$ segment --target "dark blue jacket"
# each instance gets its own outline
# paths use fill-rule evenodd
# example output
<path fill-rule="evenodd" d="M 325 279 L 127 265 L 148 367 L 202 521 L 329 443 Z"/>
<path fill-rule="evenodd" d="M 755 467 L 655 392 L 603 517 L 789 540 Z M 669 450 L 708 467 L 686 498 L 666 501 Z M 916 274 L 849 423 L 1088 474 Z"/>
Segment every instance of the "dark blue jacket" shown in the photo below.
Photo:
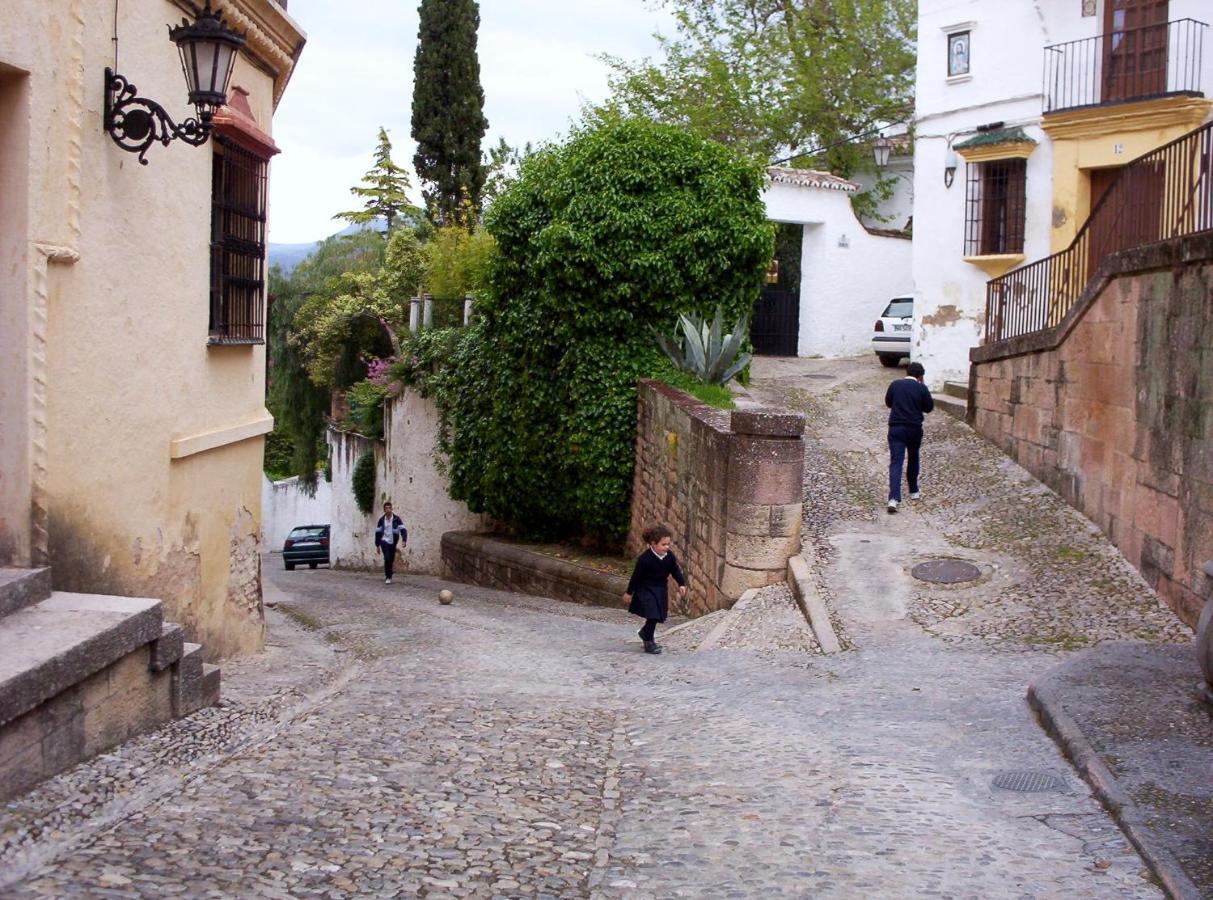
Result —
<path fill-rule="evenodd" d="M 921 427 L 924 421 L 924 414 L 932 411 L 934 407 L 933 399 L 928 388 L 914 377 L 903 377 L 891 383 L 886 391 L 885 404 L 891 410 L 888 421 L 889 426 L 908 425 Z"/>
<path fill-rule="evenodd" d="M 664 622 L 668 614 L 668 578 L 672 576 L 679 586 L 687 583 L 672 551 L 660 558 L 650 549 L 646 549 L 637 560 L 626 591 L 632 598 L 628 611 L 644 618 Z"/>

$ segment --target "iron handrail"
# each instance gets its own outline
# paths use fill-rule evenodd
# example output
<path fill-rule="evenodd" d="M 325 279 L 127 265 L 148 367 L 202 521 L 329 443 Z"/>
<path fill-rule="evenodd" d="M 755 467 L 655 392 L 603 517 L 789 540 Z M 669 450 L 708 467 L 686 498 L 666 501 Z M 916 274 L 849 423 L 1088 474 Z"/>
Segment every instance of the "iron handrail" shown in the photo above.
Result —
<path fill-rule="evenodd" d="M 1048 114 L 1064 110 L 1178 94 L 1199 94 L 1203 59 L 1203 36 L 1209 24 L 1190 18 L 1184 18 L 1163 23 L 1113 31 L 1088 38 L 1049 45 L 1044 48 L 1043 84 L 1044 112 Z M 1150 57 L 1160 52 L 1166 56 L 1150 65 Z"/>
<path fill-rule="evenodd" d="M 1077 302 L 1105 258 L 1117 252 L 1213 229 L 1213 121 L 1131 161 L 1121 170 L 1066 249 L 987 282 L 986 344 L 1041 331 L 1058 325 Z"/>

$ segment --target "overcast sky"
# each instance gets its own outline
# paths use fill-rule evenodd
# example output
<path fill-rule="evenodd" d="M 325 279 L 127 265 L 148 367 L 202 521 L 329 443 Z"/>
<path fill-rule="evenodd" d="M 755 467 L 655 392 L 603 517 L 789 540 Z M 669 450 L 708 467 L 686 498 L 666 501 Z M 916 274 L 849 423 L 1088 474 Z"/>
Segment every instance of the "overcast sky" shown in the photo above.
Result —
<path fill-rule="evenodd" d="M 272 163 L 269 240 L 278 244 L 316 241 L 344 227 L 331 216 L 357 202 L 348 191 L 369 168 L 379 126 L 387 127 L 393 143 L 393 158 L 412 173 L 413 144 L 409 135 L 413 60 L 418 24 L 415 0 L 290 0 L 289 13 L 307 33 L 307 43 L 273 122 L 274 138 L 283 152 Z M 565 132 L 584 100 L 600 100 L 606 97 L 607 66 L 594 57 L 603 52 L 634 60 L 655 53 L 654 31 L 671 32 L 669 15 L 644 0 L 482 0 L 478 50 L 489 130 L 484 143 L 486 149 L 503 136 L 512 146 L 554 138 Z"/>

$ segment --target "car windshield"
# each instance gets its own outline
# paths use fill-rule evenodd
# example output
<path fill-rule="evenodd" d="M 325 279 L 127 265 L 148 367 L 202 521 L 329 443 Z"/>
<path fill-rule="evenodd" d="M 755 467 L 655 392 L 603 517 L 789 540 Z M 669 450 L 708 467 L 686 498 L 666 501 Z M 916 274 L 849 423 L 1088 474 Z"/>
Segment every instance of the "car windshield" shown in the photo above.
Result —
<path fill-rule="evenodd" d="M 290 538 L 295 540 L 309 538 L 318 538 L 324 536 L 324 527 L 313 527 L 311 528 L 295 528 L 290 534 Z"/>
<path fill-rule="evenodd" d="M 912 317 L 913 311 L 913 301 L 909 298 L 899 298 L 892 301 L 883 313 L 883 317 L 894 318 L 908 318 Z"/>

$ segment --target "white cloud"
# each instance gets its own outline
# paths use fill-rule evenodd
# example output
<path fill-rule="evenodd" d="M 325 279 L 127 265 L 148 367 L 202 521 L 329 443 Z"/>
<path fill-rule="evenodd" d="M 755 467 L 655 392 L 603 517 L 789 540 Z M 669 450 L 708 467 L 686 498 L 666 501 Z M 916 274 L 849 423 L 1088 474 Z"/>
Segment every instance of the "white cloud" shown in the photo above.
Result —
<path fill-rule="evenodd" d="M 417 31 L 416 5 L 398 0 L 290 0 L 290 14 L 308 33 L 308 42 L 274 120 L 274 138 L 284 152 L 273 161 L 270 197 L 270 238 L 278 244 L 316 240 L 341 228 L 331 217 L 354 201 L 348 192 L 369 167 L 379 126 L 389 129 L 395 160 L 409 168 L 415 148 L 409 136 L 413 57 Z M 605 53 L 633 59 L 654 53 L 653 31 L 670 29 L 670 15 L 639 0 L 481 0 L 478 50 L 489 125 L 486 148 L 502 137 L 514 145 L 556 138 L 566 130 L 584 102 L 606 98 L 608 67 L 595 56 Z"/>

